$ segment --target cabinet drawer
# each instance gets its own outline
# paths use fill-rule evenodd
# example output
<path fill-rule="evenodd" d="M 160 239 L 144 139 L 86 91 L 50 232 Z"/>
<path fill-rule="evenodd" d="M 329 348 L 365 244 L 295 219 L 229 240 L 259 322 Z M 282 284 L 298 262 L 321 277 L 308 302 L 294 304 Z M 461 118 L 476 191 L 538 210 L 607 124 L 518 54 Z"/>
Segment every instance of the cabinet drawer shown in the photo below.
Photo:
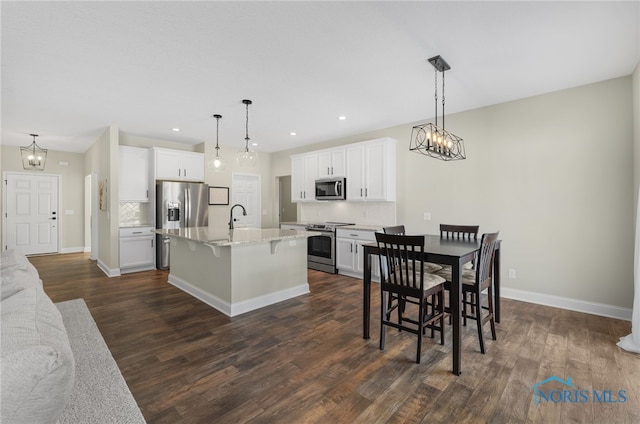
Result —
<path fill-rule="evenodd" d="M 154 227 L 130 227 L 126 228 L 119 228 L 119 235 L 122 239 L 122 237 L 139 237 L 146 236 L 153 237 L 154 235 L 153 230 L 154 232 Z"/>
<path fill-rule="evenodd" d="M 336 237 L 356 239 L 360 240 L 371 241 L 375 241 L 375 232 L 366 230 L 358 230 L 340 229 L 340 228 L 336 230 Z"/>

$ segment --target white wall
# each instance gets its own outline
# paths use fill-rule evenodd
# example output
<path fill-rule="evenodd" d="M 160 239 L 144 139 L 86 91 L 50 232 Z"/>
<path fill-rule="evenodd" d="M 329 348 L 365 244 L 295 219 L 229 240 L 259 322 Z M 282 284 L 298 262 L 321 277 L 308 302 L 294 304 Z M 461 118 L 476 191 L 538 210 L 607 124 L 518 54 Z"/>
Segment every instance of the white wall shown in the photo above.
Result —
<path fill-rule="evenodd" d="M 447 116 L 447 128 L 465 140 L 468 160 L 456 162 L 444 162 L 422 156 L 408 151 L 412 123 L 273 154 L 273 169 L 278 176 L 290 173 L 290 154 L 386 136 L 398 139 L 398 172 L 397 221 L 407 226 L 408 232 L 437 234 L 439 223 L 479 224 L 481 232 L 499 231 L 503 241 L 502 266 L 502 286 L 522 294 L 534 293 L 626 308 L 632 306 L 633 230 L 633 133 L 632 78 L 625 77 Z M 507 269 L 517 270 L 517 279 L 507 279 Z M 423 212 L 432 213 L 432 221 L 423 221 Z"/>

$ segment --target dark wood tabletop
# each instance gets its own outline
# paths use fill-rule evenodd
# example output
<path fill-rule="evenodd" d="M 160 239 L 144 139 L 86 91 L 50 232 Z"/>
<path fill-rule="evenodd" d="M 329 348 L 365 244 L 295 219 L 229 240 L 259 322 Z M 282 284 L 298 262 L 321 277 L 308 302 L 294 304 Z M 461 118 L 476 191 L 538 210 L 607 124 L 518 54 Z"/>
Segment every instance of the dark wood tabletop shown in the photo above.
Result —
<path fill-rule="evenodd" d="M 425 244 L 424 261 L 448 265 L 452 266 L 452 277 L 450 295 L 450 303 L 452 319 L 452 347 L 453 373 L 458 376 L 461 372 L 461 277 L 463 265 L 473 259 L 480 248 L 481 240 L 462 240 L 442 238 L 438 235 L 425 235 Z M 363 338 L 370 339 L 371 287 L 371 256 L 379 253 L 376 243 L 363 244 L 364 265 L 363 288 Z M 494 280 L 495 316 L 496 322 L 500 322 L 500 241 L 498 241 L 494 258 Z"/>

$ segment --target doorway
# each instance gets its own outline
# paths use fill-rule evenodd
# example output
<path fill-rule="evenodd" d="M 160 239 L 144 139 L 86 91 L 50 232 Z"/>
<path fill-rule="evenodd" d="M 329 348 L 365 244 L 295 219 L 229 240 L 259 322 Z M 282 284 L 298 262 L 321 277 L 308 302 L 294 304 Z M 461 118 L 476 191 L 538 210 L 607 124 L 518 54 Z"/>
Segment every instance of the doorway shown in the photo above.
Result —
<path fill-rule="evenodd" d="M 278 211 L 279 219 L 278 225 L 284 222 L 297 222 L 297 204 L 291 202 L 291 175 L 285 176 L 277 177 L 277 186 L 279 191 L 278 195 L 279 201 L 279 207 Z"/>
<path fill-rule="evenodd" d="M 232 205 L 240 204 L 245 208 L 247 215 L 243 215 L 241 209 L 237 208 L 233 211 L 234 227 L 239 228 L 244 227 L 261 228 L 261 183 L 259 175 L 251 174 L 232 173 Z"/>
<path fill-rule="evenodd" d="M 27 255 L 53 253 L 59 253 L 59 176 L 38 174 L 5 172 L 3 176 L 6 183 L 3 201 L 5 217 L 3 232 L 3 250 L 15 249 Z"/>

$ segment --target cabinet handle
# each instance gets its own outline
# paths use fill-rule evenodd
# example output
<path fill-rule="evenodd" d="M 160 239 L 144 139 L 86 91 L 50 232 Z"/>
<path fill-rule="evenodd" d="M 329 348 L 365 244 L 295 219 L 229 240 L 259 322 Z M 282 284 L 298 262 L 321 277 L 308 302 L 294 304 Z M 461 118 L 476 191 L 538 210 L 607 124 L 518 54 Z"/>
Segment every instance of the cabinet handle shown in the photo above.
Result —
<path fill-rule="evenodd" d="M 133 232 L 131 233 L 133 234 L 142 234 L 142 231 L 135 231 Z"/>
<path fill-rule="evenodd" d="M 356 247 L 356 255 L 358 252 L 358 245 L 354 246 Z"/>
<path fill-rule="evenodd" d="M 366 188 L 365 191 L 365 197 L 368 197 L 368 188 Z"/>
<path fill-rule="evenodd" d="M 351 244 L 350 247 L 350 252 L 353 252 L 353 244 Z"/>
<path fill-rule="evenodd" d="M 188 170 L 184 169 L 184 177 L 187 177 L 187 171 Z"/>
<path fill-rule="evenodd" d="M 331 175 L 332 173 L 331 174 L 330 169 L 331 168 L 327 167 L 327 175 Z"/>
<path fill-rule="evenodd" d="M 331 167 L 331 175 L 333 175 L 334 174 L 333 167 Z"/>
<path fill-rule="evenodd" d="M 151 239 L 151 246 L 153 249 L 154 245 L 154 239 Z"/>
<path fill-rule="evenodd" d="M 181 175 L 181 169 L 179 169 L 179 178 Z"/>
<path fill-rule="evenodd" d="M 363 190 L 361 187 L 360 192 L 360 193 L 361 198 L 363 194 Z"/>
<path fill-rule="evenodd" d="M 303 193 L 301 190 L 300 194 L 300 198 L 303 198 Z"/>

